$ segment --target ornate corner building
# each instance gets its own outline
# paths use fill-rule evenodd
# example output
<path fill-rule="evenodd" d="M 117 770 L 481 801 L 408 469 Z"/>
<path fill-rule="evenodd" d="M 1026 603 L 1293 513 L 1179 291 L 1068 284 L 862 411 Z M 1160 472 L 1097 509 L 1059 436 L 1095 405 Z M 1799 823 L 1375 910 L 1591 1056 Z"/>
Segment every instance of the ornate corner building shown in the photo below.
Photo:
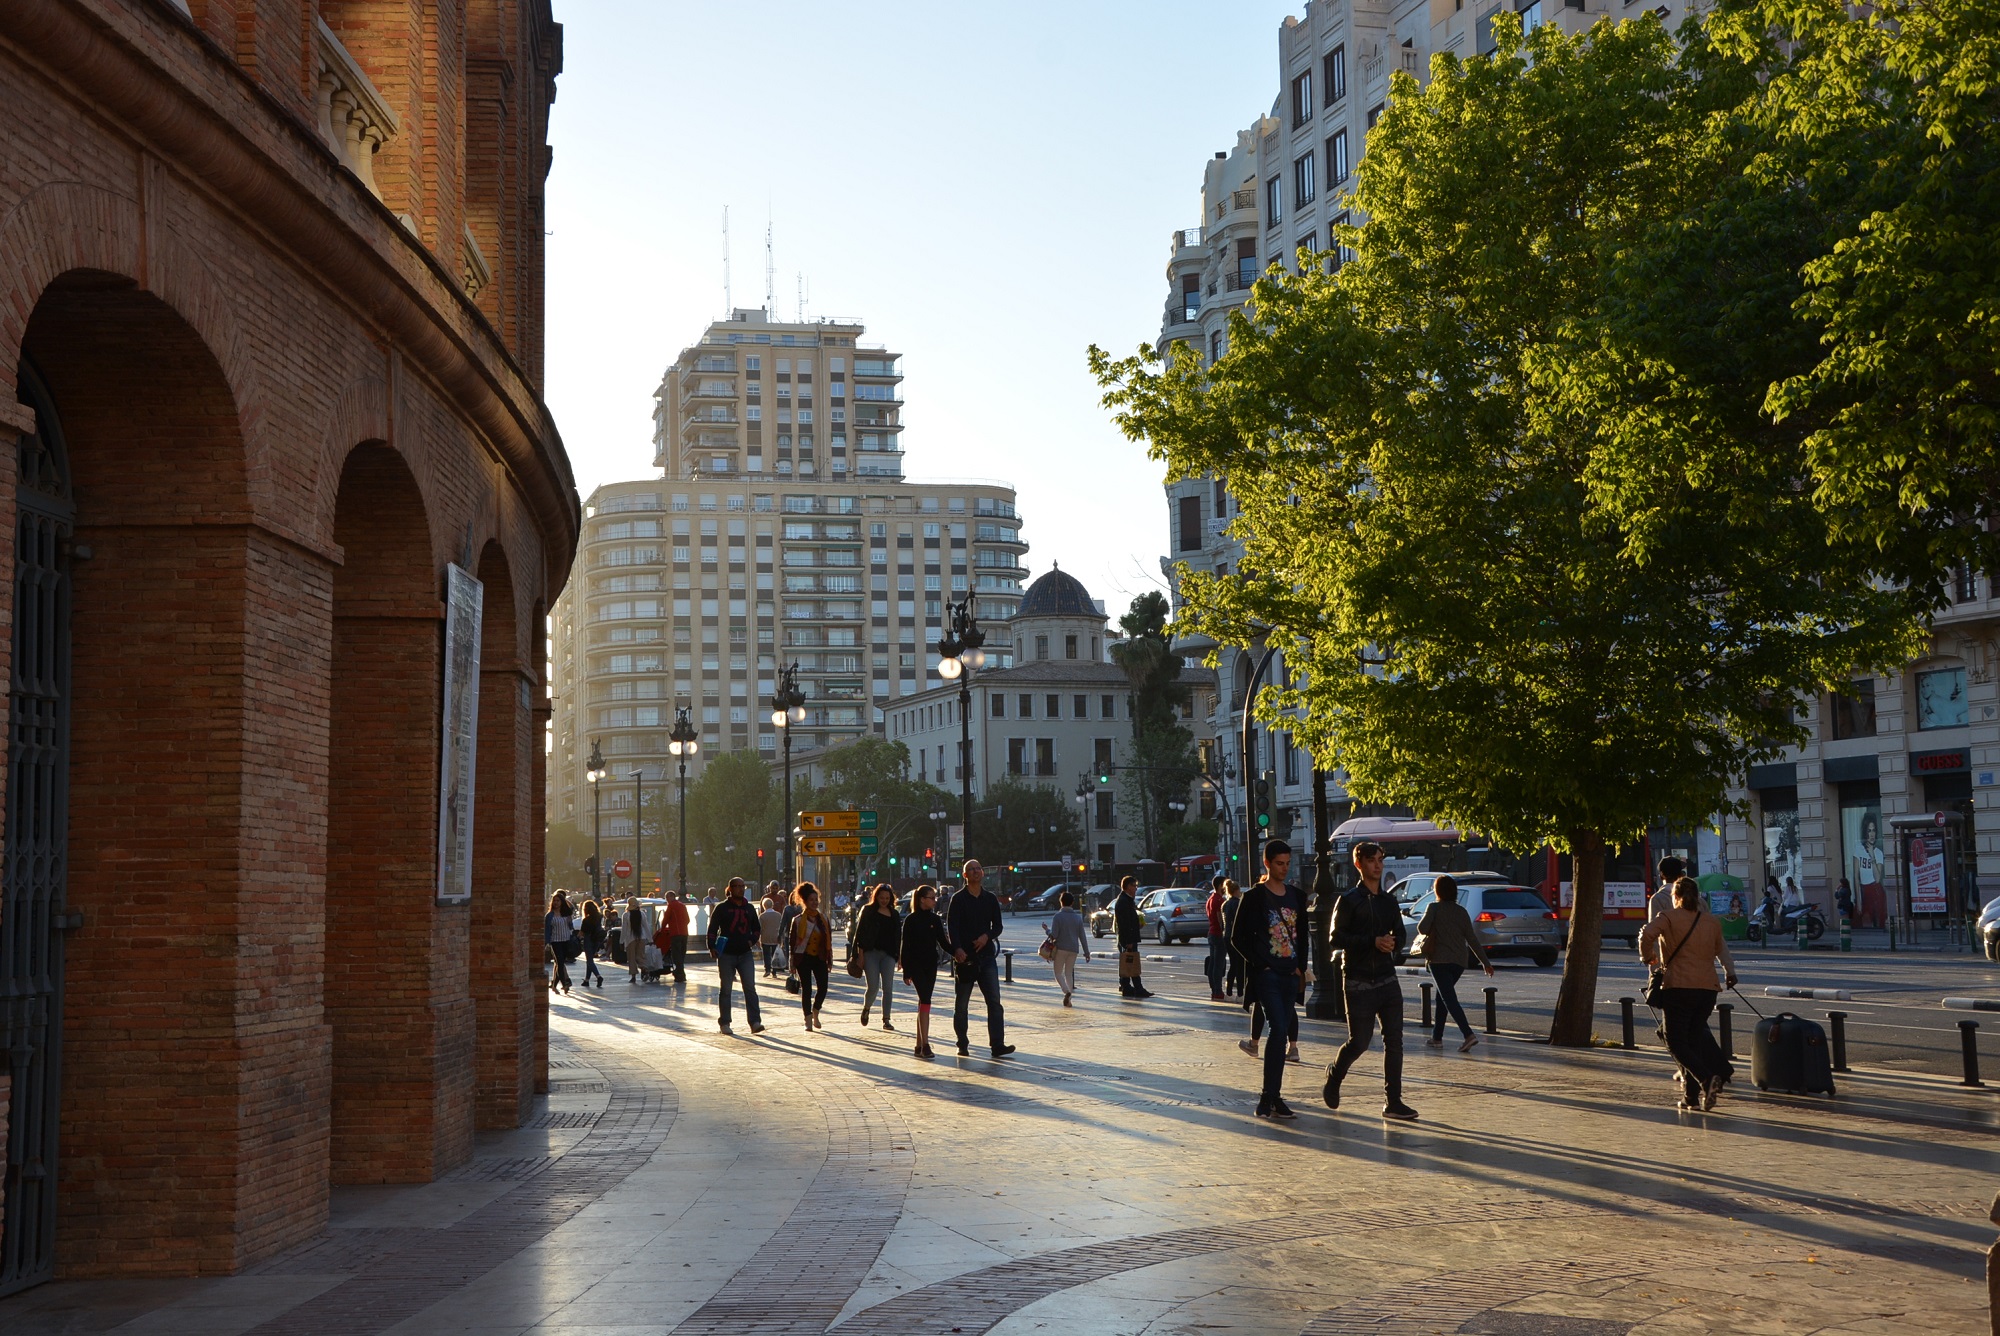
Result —
<path fill-rule="evenodd" d="M 545 612 L 566 579 L 580 518 L 568 461 L 541 399 L 545 139 L 562 44 L 547 0 L 10 0 L 0 21 L 0 378 L 0 414 L 18 451 L 0 487 L 10 722 L 0 932 L 0 1116 L 6 1143 L 0 1293 L 52 1277 L 231 1273 L 321 1229 L 332 1184 L 427 1181 L 468 1159 L 475 1128 L 513 1128 L 546 1078 L 546 993 L 539 986 Z"/>

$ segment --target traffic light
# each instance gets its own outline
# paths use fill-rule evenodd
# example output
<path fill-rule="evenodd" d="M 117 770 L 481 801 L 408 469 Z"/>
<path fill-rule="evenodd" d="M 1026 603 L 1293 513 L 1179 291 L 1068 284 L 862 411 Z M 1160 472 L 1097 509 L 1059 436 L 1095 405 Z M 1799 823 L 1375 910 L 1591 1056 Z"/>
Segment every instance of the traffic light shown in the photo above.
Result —
<path fill-rule="evenodd" d="M 765 853 L 764 849 L 760 848 L 756 850 L 756 858 L 761 861 L 765 858 Z"/>
<path fill-rule="evenodd" d="M 889 866 L 893 868 L 898 864 L 898 858 L 892 854 L 888 859 Z"/>
<path fill-rule="evenodd" d="M 934 850 L 927 847 L 924 852 L 925 859 L 928 861 L 935 857 Z"/>
<path fill-rule="evenodd" d="M 1262 835 L 1269 831 L 1272 823 L 1272 802 L 1274 787 L 1275 771 L 1261 771 L 1253 782 L 1252 799 L 1252 811 L 1257 833 Z"/>
<path fill-rule="evenodd" d="M 586 873 L 594 882 L 597 876 L 597 860 L 593 855 L 584 859 L 584 868 Z"/>
<path fill-rule="evenodd" d="M 1108 786 L 1111 781 L 1108 764 L 1099 766 L 1096 778 L 1098 786 Z"/>

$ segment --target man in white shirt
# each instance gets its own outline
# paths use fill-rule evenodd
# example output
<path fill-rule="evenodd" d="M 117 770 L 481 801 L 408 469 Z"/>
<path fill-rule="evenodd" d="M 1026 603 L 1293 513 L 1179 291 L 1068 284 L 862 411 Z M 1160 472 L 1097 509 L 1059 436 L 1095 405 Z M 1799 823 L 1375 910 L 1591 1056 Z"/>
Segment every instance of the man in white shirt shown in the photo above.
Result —
<path fill-rule="evenodd" d="M 1676 856 L 1666 856 L 1661 859 L 1658 866 L 1658 889 L 1650 898 L 1648 904 L 1648 922 L 1657 919 L 1673 907 L 1672 890 L 1674 883 L 1686 873 L 1684 860 Z"/>

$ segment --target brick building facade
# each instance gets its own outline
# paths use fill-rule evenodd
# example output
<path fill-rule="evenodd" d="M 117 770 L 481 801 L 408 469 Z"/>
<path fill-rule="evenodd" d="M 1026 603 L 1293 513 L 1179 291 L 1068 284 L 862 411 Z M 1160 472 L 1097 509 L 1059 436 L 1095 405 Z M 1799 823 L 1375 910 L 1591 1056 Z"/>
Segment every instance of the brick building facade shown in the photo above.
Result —
<path fill-rule="evenodd" d="M 12 716 L 0 929 L 0 1118 L 8 1143 L 0 1293 L 49 1276 L 227 1273 L 310 1235 L 325 1223 L 330 1184 L 425 1181 L 468 1159 L 474 1129 L 514 1127 L 546 1075 L 546 994 L 539 984 L 545 611 L 566 579 L 580 519 L 568 462 L 540 397 L 546 125 L 561 48 L 547 0 L 7 0 L 0 17 L 0 413 L 17 467 L 0 469 L 0 520 L 16 532 L 0 582 Z M 443 587 L 454 562 L 484 582 L 470 904 L 439 900 Z"/>

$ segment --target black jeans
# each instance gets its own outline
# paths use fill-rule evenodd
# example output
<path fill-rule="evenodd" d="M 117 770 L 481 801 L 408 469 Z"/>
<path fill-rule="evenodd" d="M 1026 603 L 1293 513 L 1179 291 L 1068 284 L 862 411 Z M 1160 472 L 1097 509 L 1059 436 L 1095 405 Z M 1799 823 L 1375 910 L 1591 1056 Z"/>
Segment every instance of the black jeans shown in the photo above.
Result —
<path fill-rule="evenodd" d="M 809 1017 L 819 1010 L 823 1004 L 827 993 L 829 981 L 829 964 L 823 957 L 802 954 L 797 960 L 797 971 L 801 980 L 800 998 L 804 1014 Z"/>
<path fill-rule="evenodd" d="M 969 1021 L 968 1011 L 970 994 L 976 985 L 981 993 L 986 1007 L 989 1042 L 994 1049 L 1004 1046 L 1004 1016 L 999 989 L 999 969 L 996 955 L 988 954 L 970 958 L 955 969 L 954 1031 L 961 1045 L 968 1041 Z"/>
<path fill-rule="evenodd" d="M 1434 1012 L 1433 1039 L 1442 1039 L 1448 1013 L 1468 1039 L 1473 1036 L 1473 1030 L 1456 992 L 1456 985 L 1465 972 L 1466 966 L 1440 962 L 1430 964 L 1430 970 L 1437 987 L 1438 1004 Z"/>
<path fill-rule="evenodd" d="M 1399 982 L 1392 976 L 1381 981 L 1344 991 L 1349 1037 L 1337 1054 L 1328 1076 L 1328 1084 L 1337 1090 L 1354 1062 L 1368 1049 L 1379 1021 L 1382 1030 L 1384 1051 L 1384 1073 L 1387 1103 L 1400 1103 L 1403 1059 L 1404 1004 Z"/>
<path fill-rule="evenodd" d="M 1733 1066 L 1724 1055 L 1707 1022 L 1719 995 L 1716 990 L 1695 988 L 1667 988 L 1663 1005 L 1665 1037 L 1669 1050 L 1681 1067 L 1686 1077 L 1686 1094 L 1690 1101 L 1699 1095 L 1701 1086 L 1712 1077 L 1733 1077 Z"/>
<path fill-rule="evenodd" d="M 1119 982 L 1121 995 L 1136 995 L 1145 992 L 1141 978 L 1137 973 L 1128 978 L 1122 973 L 1123 958 L 1126 953 L 1132 953 L 1136 966 L 1138 962 L 1139 943 L 1135 942 L 1128 946 L 1121 942 L 1119 949 L 1121 968 Z"/>

